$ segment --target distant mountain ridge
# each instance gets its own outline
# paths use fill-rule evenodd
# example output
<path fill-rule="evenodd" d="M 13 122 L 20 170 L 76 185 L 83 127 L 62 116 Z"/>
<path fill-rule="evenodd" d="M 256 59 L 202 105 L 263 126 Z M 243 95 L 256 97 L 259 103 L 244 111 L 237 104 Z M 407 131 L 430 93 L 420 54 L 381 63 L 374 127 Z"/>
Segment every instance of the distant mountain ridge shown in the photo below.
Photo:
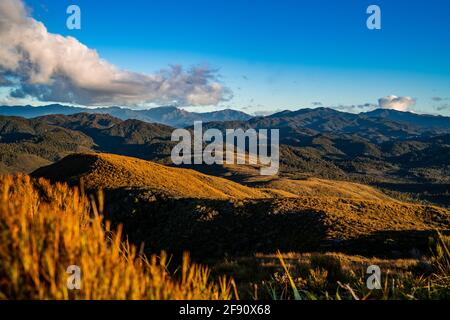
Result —
<path fill-rule="evenodd" d="M 448 129 L 450 126 L 450 117 L 447 117 L 438 115 L 418 114 L 410 112 L 404 112 L 395 110 L 383 109 L 377 109 L 364 114 L 369 117 L 374 117 L 386 119 L 393 121 L 403 122 L 422 127 L 427 128 L 444 128 Z"/>
<path fill-rule="evenodd" d="M 55 114 L 68 115 L 83 113 L 108 114 L 121 120 L 133 119 L 153 123 L 158 123 L 174 127 L 188 127 L 193 125 L 194 121 L 211 122 L 237 122 L 244 127 L 249 126 L 253 127 L 257 123 L 268 128 L 275 126 L 288 124 L 288 126 L 321 132 L 344 131 L 348 134 L 366 127 L 372 127 L 375 121 L 377 126 L 382 125 L 384 130 L 408 131 L 413 134 L 436 130 L 445 133 L 450 129 L 450 117 L 422 114 L 384 109 L 376 109 L 372 111 L 357 114 L 343 112 L 330 108 L 304 108 L 294 111 L 286 110 L 262 117 L 254 117 L 243 112 L 231 109 L 200 113 L 187 111 L 174 106 L 165 106 L 142 110 L 137 110 L 121 107 L 104 107 L 92 108 L 68 106 L 56 104 L 37 107 L 29 106 L 0 106 L 0 115 L 7 116 L 15 116 L 27 118 L 32 118 Z"/>
<path fill-rule="evenodd" d="M 17 116 L 27 118 L 32 118 L 55 114 L 66 115 L 71 115 L 81 113 L 93 113 L 108 114 L 119 119 L 124 120 L 134 119 L 152 123 L 159 123 L 174 127 L 184 127 L 193 125 L 194 121 L 210 122 L 211 121 L 246 121 L 253 117 L 241 111 L 228 109 L 210 112 L 201 113 L 197 112 L 191 112 L 172 106 L 166 106 L 143 110 L 137 110 L 126 108 L 116 107 L 94 108 L 89 108 L 68 106 L 57 104 L 50 105 L 37 107 L 29 106 L 0 106 L 0 115 L 9 116 Z"/>
<path fill-rule="evenodd" d="M 414 138 L 423 134 L 445 134 L 450 133 L 450 117 L 423 115 L 397 111 L 380 109 L 370 112 L 357 114 L 342 112 L 328 108 L 307 108 L 294 111 L 284 111 L 263 117 L 255 117 L 247 121 L 211 122 L 206 124 L 205 128 L 217 128 L 222 130 L 230 128 L 279 129 L 282 143 L 296 145 L 306 137 L 314 136 L 319 134 L 326 135 L 338 135 L 342 138 L 346 135 L 356 136 L 372 142 L 380 143 L 391 140 L 392 138 L 405 140 L 410 138 Z"/>

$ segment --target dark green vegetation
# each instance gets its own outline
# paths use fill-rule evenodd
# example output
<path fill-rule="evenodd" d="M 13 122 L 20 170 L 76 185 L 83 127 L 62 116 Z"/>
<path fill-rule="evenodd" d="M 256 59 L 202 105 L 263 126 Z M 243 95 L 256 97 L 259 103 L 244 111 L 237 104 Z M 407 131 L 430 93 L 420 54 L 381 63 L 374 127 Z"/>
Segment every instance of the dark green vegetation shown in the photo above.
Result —
<path fill-rule="evenodd" d="M 94 144 L 93 139 L 79 131 L 72 130 L 57 126 L 50 125 L 38 120 L 28 120 L 21 118 L 0 116 L 0 173 L 21 172 L 28 172 L 36 168 L 58 160 L 70 153 L 89 150 L 93 148 Z"/>
<path fill-rule="evenodd" d="M 70 116 L 54 115 L 31 119 L 0 116 L 0 173 L 24 172 L 28 173 L 42 166 L 61 159 L 68 154 L 83 151 L 94 151 L 110 152 L 156 160 L 160 157 L 165 160 L 171 149 L 170 136 L 173 129 L 164 125 L 147 123 L 136 120 L 129 120 L 123 121 L 108 115 L 86 114 L 78 114 Z"/>
<path fill-rule="evenodd" d="M 337 178 L 350 177 L 364 182 L 381 181 L 425 182 L 442 183 L 450 180 L 448 155 L 450 151 L 450 118 L 414 115 L 390 110 L 387 117 L 384 113 L 376 112 L 355 115 L 324 108 L 302 109 L 298 111 L 285 111 L 266 117 L 254 118 L 245 122 L 210 123 L 205 126 L 212 128 L 253 128 L 258 129 L 269 128 L 280 129 L 280 141 L 283 146 L 281 160 L 282 171 L 289 174 L 308 173 L 329 178 Z"/>

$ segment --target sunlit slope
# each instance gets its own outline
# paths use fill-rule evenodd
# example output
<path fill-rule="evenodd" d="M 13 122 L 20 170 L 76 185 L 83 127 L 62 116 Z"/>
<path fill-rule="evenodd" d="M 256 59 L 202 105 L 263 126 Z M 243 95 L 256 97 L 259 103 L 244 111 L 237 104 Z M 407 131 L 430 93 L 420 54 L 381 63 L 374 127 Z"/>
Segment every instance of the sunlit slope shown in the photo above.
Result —
<path fill-rule="evenodd" d="M 332 239 L 339 239 L 354 238 L 367 235 L 378 232 L 401 231 L 410 231 L 446 229 L 450 228 L 450 211 L 444 208 L 433 206 L 399 202 L 400 201 L 390 201 L 351 199 L 347 199 L 330 197 L 301 197 L 293 199 L 274 199 L 270 206 L 277 208 L 278 214 L 290 214 L 293 212 L 305 212 L 309 211 L 314 212 L 321 216 L 320 222 L 327 228 L 327 238 Z"/>
<path fill-rule="evenodd" d="M 296 180 L 284 178 L 280 178 L 258 183 L 263 187 L 282 191 L 299 196 L 318 197 L 331 197 L 355 199 L 366 200 L 374 200 L 391 201 L 393 200 L 380 191 L 372 187 L 366 185 L 350 182 L 329 180 L 314 178 L 310 178 L 302 180 Z"/>
<path fill-rule="evenodd" d="M 211 198 L 215 199 L 236 198 L 264 198 L 269 197 L 268 193 L 257 189 L 244 186 L 226 179 L 206 175 L 193 170 L 174 168 L 135 158 L 109 154 L 93 154 L 73 154 L 52 165 L 36 170 L 33 175 L 47 178 L 53 181 L 67 182 L 73 184 L 78 184 L 81 179 L 87 189 L 111 189 L 144 187 L 173 197 L 192 198 Z"/>
<path fill-rule="evenodd" d="M 216 176 L 220 176 L 247 186 L 262 188 L 267 192 L 275 195 L 278 197 L 301 197 L 305 196 L 310 197 L 326 197 L 347 198 L 365 200 L 384 200 L 390 201 L 394 200 L 376 188 L 367 185 L 345 181 L 330 180 L 313 177 L 305 177 L 301 179 L 292 179 L 287 177 L 269 176 L 264 176 L 260 175 L 260 166 L 245 164 L 241 165 L 231 164 L 224 164 L 209 167 L 205 166 L 199 168 L 193 167 L 204 173 Z"/>
<path fill-rule="evenodd" d="M 47 178 L 53 181 L 68 182 L 72 184 L 77 184 L 82 180 L 87 189 L 147 188 L 160 192 L 172 197 L 221 199 L 228 198 L 279 198 L 314 197 L 329 197 L 349 199 L 393 201 L 388 197 L 376 189 L 365 185 L 342 181 L 337 181 L 312 178 L 301 180 L 295 180 L 286 178 L 268 177 L 260 176 L 259 181 L 256 175 L 251 183 L 239 183 L 231 181 L 231 177 L 223 178 L 201 173 L 195 170 L 170 167 L 152 162 L 130 157 L 102 153 L 72 154 L 59 162 L 35 171 L 33 175 Z"/>

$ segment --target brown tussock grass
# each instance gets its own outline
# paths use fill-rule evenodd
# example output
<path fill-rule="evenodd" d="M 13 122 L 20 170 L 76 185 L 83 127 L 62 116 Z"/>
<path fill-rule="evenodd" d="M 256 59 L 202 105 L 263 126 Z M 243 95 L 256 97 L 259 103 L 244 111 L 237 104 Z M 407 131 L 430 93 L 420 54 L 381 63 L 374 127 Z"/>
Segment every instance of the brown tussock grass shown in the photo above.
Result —
<path fill-rule="evenodd" d="M 299 196 L 305 196 L 312 197 L 316 196 L 325 197 L 334 197 L 355 199 L 368 200 L 393 201 L 392 199 L 380 191 L 370 186 L 349 182 L 328 180 L 316 178 L 312 178 L 301 180 L 295 180 L 284 178 L 279 178 L 260 184 L 264 187 L 284 191 Z"/>
<path fill-rule="evenodd" d="M 228 299 L 232 298 L 230 280 L 220 276 L 217 282 L 211 280 L 209 268 L 191 263 L 187 254 L 184 257 L 182 267 L 174 275 L 168 271 L 168 258 L 166 254 L 154 255 L 148 258 L 139 254 L 135 247 L 122 240 L 121 227 L 113 233 L 109 223 L 104 221 L 101 215 L 102 201 L 101 196 L 95 205 L 75 188 L 70 188 L 62 184 L 52 185 L 44 179 L 34 180 L 25 175 L 0 177 L 0 299 Z M 73 264 L 81 267 L 81 290 L 68 290 L 66 269 Z"/>

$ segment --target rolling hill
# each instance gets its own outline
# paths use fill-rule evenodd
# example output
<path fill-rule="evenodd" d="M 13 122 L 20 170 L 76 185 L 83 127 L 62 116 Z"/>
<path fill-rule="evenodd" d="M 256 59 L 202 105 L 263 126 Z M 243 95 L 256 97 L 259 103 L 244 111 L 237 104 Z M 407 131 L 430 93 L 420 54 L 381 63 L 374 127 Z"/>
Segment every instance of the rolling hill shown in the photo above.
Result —
<path fill-rule="evenodd" d="M 246 186 L 226 179 L 200 173 L 194 170 L 170 167 L 156 163 L 135 158 L 103 153 L 88 153 L 84 154 L 73 154 L 52 165 L 43 167 L 33 172 L 32 176 L 42 177 L 52 181 L 65 182 L 77 186 L 82 179 L 85 188 L 92 190 L 103 189 L 110 190 L 126 188 L 144 188 L 173 197 L 218 199 L 237 198 L 276 198 L 285 197 L 294 198 L 298 196 L 329 197 L 365 200 L 392 200 L 386 195 L 374 188 L 360 184 L 347 182 L 312 178 L 310 179 L 296 180 L 284 178 L 271 178 L 267 181 L 264 179 L 252 182 L 253 187 Z"/>
<path fill-rule="evenodd" d="M 247 121 L 213 122 L 207 124 L 207 128 L 219 128 L 219 129 L 240 127 L 244 128 L 267 129 L 275 128 L 280 129 L 280 134 L 285 138 L 284 143 L 292 145 L 300 142 L 304 137 L 313 136 L 320 134 L 337 134 L 349 137 L 355 136 L 366 140 L 372 143 L 380 143 L 394 139 L 406 139 L 418 136 L 426 132 L 428 133 L 434 131 L 439 134 L 450 131 L 450 118 L 446 117 L 437 117 L 425 115 L 414 115 L 416 121 L 411 121 L 409 115 L 398 116 L 396 113 L 389 113 L 385 114 L 386 110 L 375 111 L 371 113 L 365 113 L 357 114 L 347 113 L 328 108 L 320 108 L 310 109 L 306 108 L 295 111 L 284 111 L 263 117 L 256 117 Z M 423 123 L 427 123 L 430 125 L 426 127 L 419 125 L 419 119 L 423 119 Z"/>
<path fill-rule="evenodd" d="M 81 132 L 45 123 L 40 121 L 14 117 L 6 117 L 0 116 L 0 161 L 2 164 L 0 167 L 0 173 L 29 172 L 41 166 L 54 162 L 71 153 L 91 150 L 94 146 L 93 140 L 88 136 Z"/>
<path fill-rule="evenodd" d="M 77 186 L 81 180 L 86 188 L 92 190 L 102 189 L 109 190 L 128 188 L 145 188 L 154 192 L 177 198 L 205 198 L 218 199 L 241 198 L 265 198 L 269 196 L 262 191 L 252 188 L 246 187 L 234 182 L 221 178 L 205 175 L 193 170 L 174 168 L 139 159 L 109 154 L 73 154 L 52 165 L 41 168 L 35 171 L 32 176 L 44 177 L 52 181 L 65 182 Z"/>
<path fill-rule="evenodd" d="M 277 178 L 262 182 L 258 182 L 257 185 L 262 188 L 281 190 L 298 196 L 317 197 L 334 197 L 344 199 L 355 199 L 373 201 L 390 201 L 394 200 L 375 188 L 365 185 L 351 182 L 313 178 L 299 180 L 284 178 Z"/>
<path fill-rule="evenodd" d="M 113 222 L 122 224 L 131 241 L 138 243 L 145 242 L 151 251 L 165 249 L 176 253 L 188 250 L 199 258 L 246 254 L 254 252 L 273 252 L 277 250 L 301 252 L 312 250 L 337 250 L 355 253 L 392 255 L 400 252 L 405 255 L 412 249 L 423 250 L 427 246 L 429 236 L 435 229 L 444 231 L 450 229 L 450 212 L 443 208 L 397 201 L 370 187 L 351 183 L 318 179 L 302 180 L 280 179 L 261 183 L 258 188 L 249 187 L 225 179 L 207 175 L 191 170 L 169 167 L 140 159 L 108 154 L 73 154 L 52 165 L 36 170 L 31 176 L 45 178 L 55 182 L 66 182 L 72 185 L 82 184 L 90 192 L 100 189 L 105 190 L 106 213 Z"/>
<path fill-rule="evenodd" d="M 449 149 L 449 134 L 441 127 L 422 127 L 414 123 L 393 121 L 374 113 L 372 117 L 365 114 L 355 115 L 324 108 L 282 112 L 269 116 L 250 119 L 246 121 L 212 122 L 205 124 L 205 128 L 218 128 L 224 130 L 228 128 L 280 128 L 280 177 L 295 179 L 315 178 L 353 181 L 366 184 L 383 185 L 395 194 L 404 189 L 402 185 L 412 183 L 416 184 L 417 193 L 405 195 L 409 199 L 425 200 L 447 205 L 446 195 L 450 189 L 450 163 L 447 156 Z M 69 115 L 48 115 L 31 119 L 15 117 L 0 117 L 0 172 L 6 173 L 19 172 L 29 173 L 44 165 L 57 161 L 72 153 L 90 151 L 124 155 L 171 165 L 170 154 L 174 144 L 170 138 L 174 128 L 161 124 L 147 122 L 134 119 L 124 120 L 105 114 L 80 113 Z M 252 186 L 250 180 L 256 175 L 243 167 L 238 169 L 227 166 L 197 166 L 189 168 L 205 173 L 223 177 Z M 417 119 L 436 119 L 420 115 L 400 115 Z M 448 118 L 438 116 L 439 122 L 446 122 Z M 431 184 L 437 187 L 424 187 Z"/>

